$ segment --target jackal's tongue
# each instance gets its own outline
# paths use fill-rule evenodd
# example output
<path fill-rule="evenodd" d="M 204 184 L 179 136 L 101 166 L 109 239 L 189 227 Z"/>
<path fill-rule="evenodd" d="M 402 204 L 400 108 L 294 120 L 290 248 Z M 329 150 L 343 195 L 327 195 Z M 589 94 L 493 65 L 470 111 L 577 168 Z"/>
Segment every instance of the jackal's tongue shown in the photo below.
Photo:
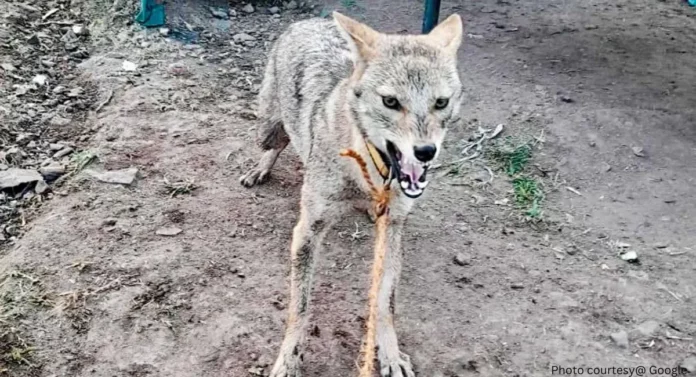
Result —
<path fill-rule="evenodd" d="M 427 169 L 423 165 L 408 161 L 404 161 L 403 158 L 400 162 L 400 174 L 399 181 L 402 188 L 407 195 L 414 197 L 421 195 L 428 183 L 425 177 Z"/>

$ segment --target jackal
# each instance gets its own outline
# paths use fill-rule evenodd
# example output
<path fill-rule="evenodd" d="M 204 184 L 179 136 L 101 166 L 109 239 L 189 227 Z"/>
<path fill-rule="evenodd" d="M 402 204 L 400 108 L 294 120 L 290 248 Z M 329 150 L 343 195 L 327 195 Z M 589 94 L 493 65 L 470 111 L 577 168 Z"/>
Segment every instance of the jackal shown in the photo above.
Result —
<path fill-rule="evenodd" d="M 407 215 L 428 184 L 427 170 L 439 154 L 447 129 L 460 121 L 460 105 L 463 95 L 456 64 L 458 51 L 462 38 L 462 21 L 458 15 L 452 15 L 426 35 L 394 35 L 380 33 L 335 11 L 333 20 L 311 19 L 294 23 L 281 35 L 270 52 L 259 96 L 258 116 L 261 121 L 259 136 L 263 154 L 257 166 L 240 178 L 241 183 L 248 187 L 264 182 L 281 152 L 291 143 L 305 167 L 299 220 L 294 230 L 291 248 L 291 289 L 286 332 L 279 355 L 271 372 L 270 377 L 299 377 L 302 347 L 309 320 L 308 310 L 316 256 L 320 251 L 325 233 L 342 214 L 355 208 L 353 198 L 361 191 L 367 192 L 368 188 L 355 161 L 338 156 L 341 149 L 352 148 L 366 158 L 373 181 L 385 181 L 392 185 L 395 193 L 389 208 L 388 250 L 378 300 L 377 348 L 381 377 L 415 377 L 410 358 L 399 350 L 393 319 L 397 285 L 401 268 L 401 234 Z"/>

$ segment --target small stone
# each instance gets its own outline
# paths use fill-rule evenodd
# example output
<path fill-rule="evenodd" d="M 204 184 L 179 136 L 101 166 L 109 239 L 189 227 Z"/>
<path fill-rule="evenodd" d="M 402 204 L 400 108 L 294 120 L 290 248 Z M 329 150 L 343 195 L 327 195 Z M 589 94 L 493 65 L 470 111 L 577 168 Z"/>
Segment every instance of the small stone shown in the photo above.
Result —
<path fill-rule="evenodd" d="M 588 30 L 594 30 L 599 28 L 598 25 L 590 24 L 589 25 L 585 25 L 585 29 Z"/>
<path fill-rule="evenodd" d="M 159 34 L 165 37 L 169 36 L 170 32 L 170 29 L 168 28 L 160 28 L 159 30 Z"/>
<path fill-rule="evenodd" d="M 83 25 L 73 25 L 71 28 L 72 32 L 76 35 L 80 36 L 89 34 L 89 30 Z"/>
<path fill-rule="evenodd" d="M 42 179 L 42 180 L 37 181 L 36 185 L 34 189 L 35 193 L 39 195 L 42 195 L 48 192 L 50 189 L 49 185 Z"/>
<path fill-rule="evenodd" d="M 602 164 L 602 170 L 603 172 L 607 172 L 611 171 L 612 167 L 611 165 L 605 162 L 603 163 Z"/>
<path fill-rule="evenodd" d="M 644 149 L 641 147 L 632 147 L 633 154 L 638 157 L 646 157 Z"/>
<path fill-rule="evenodd" d="M 156 230 L 156 234 L 162 236 L 175 236 L 181 233 L 182 233 L 183 230 L 177 227 L 163 227 Z"/>
<path fill-rule="evenodd" d="M 634 251 L 627 251 L 620 256 L 622 260 L 626 261 L 630 263 L 637 263 L 638 261 L 638 256 L 636 252 Z"/>
<path fill-rule="evenodd" d="M 16 67 L 11 64 L 7 63 L 2 63 L 1 65 L 0 63 L 0 68 L 1 68 L 6 72 L 11 72 L 16 71 Z"/>
<path fill-rule="evenodd" d="M 66 126 L 70 124 L 71 120 L 63 117 L 59 115 L 54 115 L 49 122 L 50 125 L 58 127 L 62 127 Z"/>
<path fill-rule="evenodd" d="M 134 63 L 126 60 L 126 61 L 123 62 L 122 65 L 123 70 L 129 72 L 133 72 L 137 70 L 137 65 Z"/>
<path fill-rule="evenodd" d="M 680 363 L 680 367 L 684 369 L 690 373 L 696 373 L 696 356 L 690 356 Z"/>
<path fill-rule="evenodd" d="M 248 3 L 250 4 L 245 5 L 242 9 L 243 12 L 250 14 L 254 12 L 255 10 L 252 4 Z"/>
<path fill-rule="evenodd" d="M 36 75 L 32 80 L 32 82 L 40 86 L 44 86 L 47 82 L 48 78 L 46 75 L 38 74 L 40 75 Z"/>
<path fill-rule="evenodd" d="M 612 333 L 610 336 L 612 341 L 618 346 L 622 348 L 627 348 L 629 344 L 627 332 L 623 331 L 621 331 L 616 333 Z"/>
<path fill-rule="evenodd" d="M 55 159 L 59 159 L 68 155 L 74 152 L 74 149 L 70 147 L 66 147 L 54 154 L 53 157 Z"/>
<path fill-rule="evenodd" d="M 228 13 L 222 10 L 216 8 L 212 8 L 211 6 L 210 10 L 213 17 L 220 19 L 229 19 L 229 17 Z"/>
<path fill-rule="evenodd" d="M 58 143 L 51 143 L 49 146 L 50 150 L 55 152 L 58 151 L 59 151 L 66 147 L 62 144 Z"/>
<path fill-rule="evenodd" d="M 280 8 L 276 6 L 269 8 L 268 10 L 270 14 L 276 14 L 280 13 Z"/>
<path fill-rule="evenodd" d="M 131 185 L 135 180 L 138 172 L 137 168 L 133 167 L 133 168 L 124 169 L 111 171 L 99 172 L 89 169 L 84 171 L 85 173 L 104 183 L 118 184 L 127 185 Z"/>
<path fill-rule="evenodd" d="M 298 5 L 296 1 L 292 0 L 293 1 L 288 2 L 285 6 L 286 9 L 293 10 L 298 8 Z"/>
<path fill-rule="evenodd" d="M 648 321 L 642 323 L 635 328 L 635 329 L 638 333 L 644 337 L 650 337 L 654 335 L 659 329 L 660 327 L 660 323 L 656 321 L 652 320 L 648 320 Z"/>
<path fill-rule="evenodd" d="M 657 249 L 664 249 L 669 247 L 669 242 L 658 242 L 654 244 L 654 247 Z"/>
<path fill-rule="evenodd" d="M 9 167 L 8 165 L 0 163 L 0 171 L 3 171 L 8 169 Z"/>
<path fill-rule="evenodd" d="M 466 266 L 470 265 L 470 259 L 463 254 L 461 252 L 454 257 L 454 263 L 460 266 Z"/>
<path fill-rule="evenodd" d="M 257 40 L 254 37 L 248 34 L 244 33 L 237 33 L 239 34 L 235 34 L 232 38 L 235 43 L 240 43 L 253 41 Z"/>
<path fill-rule="evenodd" d="M 237 13 L 235 9 L 230 9 L 229 12 L 228 11 L 230 17 L 236 17 L 237 15 Z"/>
<path fill-rule="evenodd" d="M 575 101 L 574 99 L 568 96 L 564 95 L 562 95 L 561 97 L 560 95 L 560 100 L 565 103 L 574 103 Z"/>
<path fill-rule="evenodd" d="M 519 290 L 524 289 L 524 285 L 523 285 L 520 283 L 512 283 L 510 287 L 512 288 L 510 289 Z"/>
<path fill-rule="evenodd" d="M 33 170 L 13 168 L 11 168 L 0 172 L 0 190 L 13 188 L 21 185 L 36 182 L 42 180 L 42 176 L 37 171 Z"/>
<path fill-rule="evenodd" d="M 111 227 L 116 225 L 117 221 L 116 219 L 112 218 L 108 218 L 103 221 L 102 224 L 103 227 Z"/>
<path fill-rule="evenodd" d="M 53 163 L 46 166 L 39 168 L 39 172 L 43 177 L 45 181 L 51 182 L 64 174 L 65 174 L 65 168 L 59 164 Z"/>

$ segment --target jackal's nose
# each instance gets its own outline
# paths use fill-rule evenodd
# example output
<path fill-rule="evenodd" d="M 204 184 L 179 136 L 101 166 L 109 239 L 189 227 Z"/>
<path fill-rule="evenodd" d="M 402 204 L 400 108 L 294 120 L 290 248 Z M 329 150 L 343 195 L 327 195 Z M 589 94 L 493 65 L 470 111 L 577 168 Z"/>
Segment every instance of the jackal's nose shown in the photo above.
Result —
<path fill-rule="evenodd" d="M 431 160 L 435 157 L 437 151 L 437 147 L 433 144 L 428 144 L 414 147 L 414 152 L 415 156 L 419 161 L 423 162 L 427 162 Z"/>

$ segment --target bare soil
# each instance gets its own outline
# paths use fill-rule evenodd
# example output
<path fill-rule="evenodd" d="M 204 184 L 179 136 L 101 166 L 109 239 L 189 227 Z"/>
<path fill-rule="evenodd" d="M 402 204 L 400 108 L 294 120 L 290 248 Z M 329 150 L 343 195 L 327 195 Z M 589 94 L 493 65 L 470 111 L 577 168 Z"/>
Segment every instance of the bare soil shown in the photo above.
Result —
<path fill-rule="evenodd" d="M 467 93 L 466 122 L 449 134 L 442 164 L 460 159 L 463 145 L 481 128 L 505 124 L 503 135 L 485 148 L 494 148 L 506 138 L 534 141 L 532 159 L 524 172 L 545 187 L 540 216 L 530 219 L 514 202 L 512 181 L 489 154 L 450 173 L 444 165 L 410 220 L 404 242 L 406 260 L 397 309 L 397 327 L 404 352 L 410 353 L 420 376 L 548 376 L 554 367 L 694 367 L 696 352 L 696 180 L 696 10 L 679 1 L 491 1 L 443 1 L 441 15 L 457 12 L 465 18 L 466 39 L 460 55 L 461 74 Z M 169 2 L 170 36 L 128 24 L 135 2 L 95 2 L 78 6 L 91 21 L 90 55 L 65 78 L 67 84 L 90 88 L 70 126 L 79 132 L 39 133 L 74 140 L 75 150 L 92 152 L 99 158 L 87 168 L 98 171 L 138 168 L 138 178 L 133 185 L 109 185 L 78 171 L 53 189 L 60 194 L 37 209 L 17 208 L 10 216 L 17 230 L 0 251 L 0 376 L 266 376 L 281 340 L 287 299 L 288 248 L 297 213 L 302 166 L 290 152 L 282 155 L 270 183 L 247 191 L 236 180 L 260 153 L 255 146 L 255 98 L 269 46 L 288 23 L 339 8 L 385 32 L 421 32 L 422 2 L 359 0 L 280 9 L 280 16 L 269 15 L 267 3 L 248 14 L 235 2 L 236 16 L 228 20 L 213 19 L 208 6 L 229 6 L 224 2 Z M 371 225 L 361 213 L 343 220 L 327 239 L 313 299 L 314 322 L 304 366 L 307 377 L 353 376 L 361 339 L 371 254 Z M 619 255 L 634 250 L 640 259 L 630 264 Z M 16 0 L 0 7 L 25 12 Z M 136 72 L 123 70 L 125 60 L 137 64 Z M 242 42 L 239 32 L 254 38 Z M 495 173 L 491 182 L 486 167 Z"/>

